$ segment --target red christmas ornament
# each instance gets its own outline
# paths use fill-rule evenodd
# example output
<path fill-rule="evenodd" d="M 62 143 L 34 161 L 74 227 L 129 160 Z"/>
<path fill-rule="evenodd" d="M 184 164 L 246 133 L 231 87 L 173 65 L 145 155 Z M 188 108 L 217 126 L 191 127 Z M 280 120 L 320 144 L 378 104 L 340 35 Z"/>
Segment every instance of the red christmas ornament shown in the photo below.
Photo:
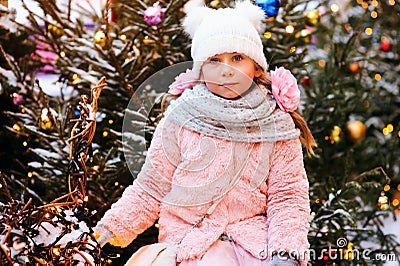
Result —
<path fill-rule="evenodd" d="M 110 7 L 110 22 L 112 22 L 116 23 L 117 21 L 117 15 L 114 5 L 114 0 L 107 0 L 109 1 L 108 3 Z"/>
<path fill-rule="evenodd" d="M 306 87 L 310 86 L 311 80 L 310 82 L 310 77 L 308 76 L 306 76 L 301 79 L 301 84 L 305 87 Z"/>
<path fill-rule="evenodd" d="M 383 52 L 387 52 L 390 51 L 391 47 L 391 43 L 387 41 L 383 41 L 382 43 L 381 41 L 381 49 Z"/>

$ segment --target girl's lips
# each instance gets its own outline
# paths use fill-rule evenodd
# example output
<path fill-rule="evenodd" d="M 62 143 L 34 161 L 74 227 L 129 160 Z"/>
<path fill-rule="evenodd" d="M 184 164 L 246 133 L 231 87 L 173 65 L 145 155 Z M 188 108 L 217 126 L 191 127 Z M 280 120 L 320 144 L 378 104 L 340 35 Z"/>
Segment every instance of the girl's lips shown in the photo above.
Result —
<path fill-rule="evenodd" d="M 219 86 L 227 87 L 236 85 L 239 83 L 221 83 L 223 84 L 219 84 Z"/>

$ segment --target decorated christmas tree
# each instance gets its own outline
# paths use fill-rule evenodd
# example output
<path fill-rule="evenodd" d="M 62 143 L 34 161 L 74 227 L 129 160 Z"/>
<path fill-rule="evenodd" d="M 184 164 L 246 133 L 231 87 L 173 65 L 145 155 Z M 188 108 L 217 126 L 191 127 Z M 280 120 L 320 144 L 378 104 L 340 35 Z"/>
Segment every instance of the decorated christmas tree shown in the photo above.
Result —
<path fill-rule="evenodd" d="M 0 218 L 2 231 L 0 248 L 1 248 L 0 260 L 1 264 L 14 265 L 18 264 L 33 265 L 104 265 L 108 264 L 107 258 L 102 258 L 100 247 L 96 241 L 88 224 L 91 214 L 86 206 L 88 199 L 86 192 L 87 169 L 86 163 L 91 142 L 95 133 L 96 123 L 95 118 L 98 106 L 97 101 L 105 84 L 105 78 L 102 78 L 97 85 L 91 89 L 91 104 L 88 95 L 82 95 L 78 106 L 79 118 L 72 120 L 74 123 L 68 143 L 70 144 L 69 163 L 67 174 L 69 192 L 44 205 L 36 206 L 31 198 L 26 202 L 14 198 L 8 187 L 8 180 L 0 173 L 1 183 L 4 195 L 7 199 L 6 203 L 1 203 L 0 208 L 1 214 Z"/>
<path fill-rule="evenodd" d="M 103 76 L 107 81 L 98 102 L 95 134 L 84 150 L 88 154 L 85 158 L 85 203 L 88 231 L 135 178 L 144 161 L 146 149 L 151 141 L 152 133 L 161 115 L 161 99 L 175 76 L 163 74 L 166 68 L 190 60 L 190 41 L 180 27 L 185 1 L 136 1 L 108 0 L 98 13 L 94 7 L 77 5 L 74 1 L 34 0 L 41 10 L 39 14 L 23 1 L 23 8 L 28 11 L 27 24 L 13 21 L 12 7 L 1 9 L 0 90 L 2 127 L 1 136 L 2 148 L 0 154 L 2 181 L 0 196 L 3 217 L 12 212 L 10 208 L 23 209 L 30 200 L 37 206 L 44 206 L 71 192 L 71 183 L 67 182 L 71 169 L 80 169 L 70 163 L 71 134 L 76 130 L 74 120 L 80 118 L 82 109 L 77 108 L 83 100 L 80 95 L 90 95 L 93 87 Z M 256 1 L 264 10 L 267 16 L 263 38 L 265 53 L 271 69 L 281 66 L 291 70 L 298 80 L 302 92 L 301 111 L 319 144 L 314 157 L 305 157 L 310 186 L 311 205 L 309 241 L 314 252 L 311 258 L 314 265 L 339 264 L 369 264 L 376 254 L 399 254 L 397 239 L 383 231 L 383 218 L 392 217 L 399 203 L 400 135 L 399 59 L 400 51 L 398 31 L 400 4 L 394 1 L 290 1 Z M 95 263 L 121 265 L 139 246 L 157 241 L 157 223 L 124 250 L 108 245 L 103 248 L 106 259 Z M 57 76 L 57 81 L 51 86 L 59 91 L 56 96 L 51 96 L 41 82 L 41 77 L 48 74 Z M 205 1 L 208 6 L 215 8 L 230 6 L 234 1 Z M 12 254 L 0 249 L 1 262 L 15 259 Z M 352 251 L 371 251 L 368 258 Z M 123 129 L 130 126 L 136 131 L 127 134 Z M 0 227 L 2 240 L 7 233 L 5 227 Z M 384 264 L 384 260 L 374 261 L 374 265 Z M 125 123 L 128 114 L 130 124 Z"/>

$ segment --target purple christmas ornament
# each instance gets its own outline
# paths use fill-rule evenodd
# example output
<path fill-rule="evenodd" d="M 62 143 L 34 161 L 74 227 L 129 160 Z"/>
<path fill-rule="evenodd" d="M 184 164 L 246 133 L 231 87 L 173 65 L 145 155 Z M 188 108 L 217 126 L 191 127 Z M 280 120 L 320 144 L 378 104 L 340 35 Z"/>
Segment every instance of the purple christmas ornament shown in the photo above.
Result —
<path fill-rule="evenodd" d="M 17 93 L 13 93 L 12 96 L 13 100 L 13 104 L 15 105 L 19 105 L 24 103 L 25 101 L 24 97 L 21 95 Z"/>
<path fill-rule="evenodd" d="M 144 13 L 144 19 L 147 24 L 153 26 L 160 24 L 163 20 L 164 16 L 164 11 L 166 10 L 160 7 L 162 6 L 155 4 L 152 6 L 147 8 Z"/>

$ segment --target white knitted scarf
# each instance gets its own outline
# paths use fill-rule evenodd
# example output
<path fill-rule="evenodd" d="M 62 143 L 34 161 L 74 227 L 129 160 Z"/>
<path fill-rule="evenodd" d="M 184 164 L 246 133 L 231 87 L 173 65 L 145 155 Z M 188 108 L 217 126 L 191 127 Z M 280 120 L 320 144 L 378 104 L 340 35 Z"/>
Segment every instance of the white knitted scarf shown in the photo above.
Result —
<path fill-rule="evenodd" d="M 175 121 L 180 125 L 186 128 L 202 134 L 232 141 L 247 142 L 272 142 L 297 138 L 300 133 L 296 128 L 290 114 L 283 111 L 276 107 L 276 103 L 272 95 L 269 94 L 266 88 L 259 87 L 255 85 L 244 94 L 241 98 L 234 100 L 225 99 L 210 92 L 204 84 L 198 84 L 192 88 L 184 91 L 180 97 L 171 103 L 165 114 L 166 119 L 171 119 Z"/>

